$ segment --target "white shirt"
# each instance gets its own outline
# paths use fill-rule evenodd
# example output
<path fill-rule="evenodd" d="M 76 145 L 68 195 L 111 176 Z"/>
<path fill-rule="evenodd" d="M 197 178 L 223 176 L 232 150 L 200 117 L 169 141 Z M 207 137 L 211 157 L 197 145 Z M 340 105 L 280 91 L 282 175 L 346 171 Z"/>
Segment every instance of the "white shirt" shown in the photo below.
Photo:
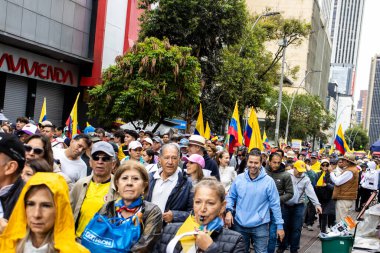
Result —
<path fill-rule="evenodd" d="M 165 207 L 168 200 L 169 196 L 176 185 L 178 181 L 178 175 L 179 171 L 178 170 L 172 175 L 166 179 L 164 181 L 161 177 L 162 168 L 161 170 L 156 171 L 154 175 L 154 179 L 156 180 L 153 191 L 152 195 L 152 199 L 151 202 L 156 205 L 160 208 L 162 212 L 165 212 Z"/>
<path fill-rule="evenodd" d="M 80 179 L 87 176 L 87 167 L 84 161 L 79 157 L 75 160 L 71 160 L 67 158 L 66 154 L 64 149 L 54 149 L 54 159 L 58 159 L 60 161 L 61 167 L 61 171 L 70 178 L 73 183 L 77 182 Z"/>
<path fill-rule="evenodd" d="M 219 170 L 220 176 L 220 180 L 224 187 L 227 193 L 229 191 L 230 187 L 231 186 L 233 181 L 235 180 L 236 176 L 236 172 L 233 167 L 221 167 L 220 165 Z"/>
<path fill-rule="evenodd" d="M 335 173 L 331 173 L 330 176 L 331 179 L 334 184 L 338 186 L 342 185 L 347 182 L 353 178 L 353 173 L 350 171 L 343 171 L 343 173 L 338 176 L 335 175 Z"/>
<path fill-rule="evenodd" d="M 27 253 L 47 253 L 48 251 L 48 244 L 45 244 L 38 248 L 35 248 L 32 243 L 30 239 L 26 241 L 24 249 L 24 251 L 22 252 Z"/>

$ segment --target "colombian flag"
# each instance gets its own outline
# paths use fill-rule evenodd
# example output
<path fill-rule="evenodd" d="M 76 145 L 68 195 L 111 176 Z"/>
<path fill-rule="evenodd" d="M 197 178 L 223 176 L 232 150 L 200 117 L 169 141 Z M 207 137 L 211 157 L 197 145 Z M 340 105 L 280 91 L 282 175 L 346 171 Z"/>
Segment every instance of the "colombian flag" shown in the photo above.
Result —
<path fill-rule="evenodd" d="M 71 138 L 75 135 L 78 134 L 78 127 L 77 110 L 77 105 L 80 94 L 79 92 L 76 99 L 76 100 L 69 117 L 66 122 L 66 126 L 68 126 L 68 137 Z"/>
<path fill-rule="evenodd" d="M 266 134 L 265 129 L 263 135 L 263 141 L 262 139 L 263 145 L 265 150 L 269 150 L 270 149 L 269 140 Z"/>
<path fill-rule="evenodd" d="M 208 121 L 206 123 L 206 127 L 204 133 L 204 135 L 205 139 L 209 140 L 211 136 L 211 131 Z"/>
<path fill-rule="evenodd" d="M 250 116 L 247 122 L 246 129 L 244 135 L 245 140 L 245 144 L 248 148 L 248 152 L 249 151 L 254 148 L 259 148 L 257 149 L 263 150 L 263 145 L 257 117 L 256 113 L 254 108 L 251 108 Z"/>
<path fill-rule="evenodd" d="M 337 151 L 338 149 L 343 156 L 345 153 L 346 152 L 350 152 L 350 150 L 345 140 L 344 136 L 344 132 L 343 132 L 341 124 L 340 124 L 338 129 L 334 143 L 336 147 Z"/>
<path fill-rule="evenodd" d="M 240 123 L 238 111 L 238 103 L 236 102 L 232 117 L 230 123 L 228 130 L 229 138 L 229 152 L 232 153 L 233 153 L 233 147 L 237 144 L 242 145 L 243 143 L 243 136 L 242 136 Z"/>
<path fill-rule="evenodd" d="M 40 116 L 39 120 L 39 124 L 40 123 L 44 121 L 47 120 L 46 105 L 46 99 L 44 96 L 44 101 L 42 107 Z"/>
<path fill-rule="evenodd" d="M 202 107 L 200 103 L 200 107 L 198 116 L 195 129 L 194 134 L 195 135 L 199 135 L 204 136 L 204 127 L 203 118 Z"/>

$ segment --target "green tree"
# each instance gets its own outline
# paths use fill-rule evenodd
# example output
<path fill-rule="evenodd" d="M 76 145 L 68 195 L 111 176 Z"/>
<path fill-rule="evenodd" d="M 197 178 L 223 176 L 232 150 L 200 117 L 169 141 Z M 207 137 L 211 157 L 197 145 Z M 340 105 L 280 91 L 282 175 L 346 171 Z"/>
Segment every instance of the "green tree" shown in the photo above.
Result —
<path fill-rule="evenodd" d="M 301 140 L 320 138 L 325 142 L 327 141 L 327 137 L 323 132 L 329 129 L 334 120 L 334 116 L 325 110 L 322 102 L 318 96 L 314 96 L 307 94 L 297 94 L 291 107 L 292 97 L 286 94 L 283 94 L 283 101 L 284 105 L 282 106 L 280 122 L 280 135 L 285 139 L 285 134 L 288 114 L 285 105 L 290 111 L 288 140 L 295 139 L 303 139 Z M 263 108 L 267 115 L 265 126 L 267 133 L 274 133 L 275 127 L 274 123 L 276 115 L 277 109 L 275 105 L 278 97 L 278 93 L 276 90 L 271 97 L 267 99 L 263 107 Z"/>
<path fill-rule="evenodd" d="M 109 126 L 111 122 L 120 117 L 126 121 L 130 121 L 141 120 L 144 124 L 144 128 L 149 123 L 157 123 L 156 129 L 164 119 L 180 115 L 185 112 L 187 108 L 199 102 L 199 98 L 201 86 L 200 77 L 200 65 L 197 59 L 191 55 L 191 48 L 174 46 L 170 45 L 169 40 L 165 39 L 161 41 L 155 38 L 146 38 L 143 42 L 137 43 L 130 52 L 116 59 L 116 64 L 111 66 L 103 72 L 103 85 L 99 85 L 89 91 L 90 96 L 89 109 L 89 116 L 98 120 L 101 125 Z"/>
<path fill-rule="evenodd" d="M 356 126 L 347 129 L 344 134 L 345 135 L 345 139 L 350 148 L 351 149 L 358 150 L 362 150 L 366 149 L 368 144 L 369 144 L 369 138 L 365 130 L 360 125 L 356 125 Z"/>

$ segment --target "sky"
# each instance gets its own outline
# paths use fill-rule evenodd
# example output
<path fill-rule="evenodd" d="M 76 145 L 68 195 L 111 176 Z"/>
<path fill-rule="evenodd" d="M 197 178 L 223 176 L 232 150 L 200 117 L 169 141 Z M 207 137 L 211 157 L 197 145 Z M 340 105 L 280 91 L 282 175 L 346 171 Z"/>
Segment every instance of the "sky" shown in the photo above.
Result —
<path fill-rule="evenodd" d="M 369 81 L 371 58 L 376 54 L 380 54 L 380 29 L 379 31 L 380 17 L 379 13 L 380 7 L 380 0 L 365 0 L 363 18 L 363 22 L 362 26 L 360 42 L 359 47 L 357 69 L 356 73 L 355 90 L 354 97 L 355 95 L 355 104 L 356 106 L 360 95 L 360 90 L 368 90 Z"/>

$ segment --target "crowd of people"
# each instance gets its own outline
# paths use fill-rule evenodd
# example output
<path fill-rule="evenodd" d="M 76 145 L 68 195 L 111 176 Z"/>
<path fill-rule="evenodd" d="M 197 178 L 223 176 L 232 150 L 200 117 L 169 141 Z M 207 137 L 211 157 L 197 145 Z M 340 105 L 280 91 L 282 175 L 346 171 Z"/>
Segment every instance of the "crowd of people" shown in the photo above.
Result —
<path fill-rule="evenodd" d="M 288 249 L 293 253 L 299 251 L 302 228 L 313 230 L 313 225 L 318 219 L 321 232 L 328 233 L 334 224 L 347 216 L 352 209 L 360 210 L 379 185 L 378 161 L 366 158 L 359 160 L 351 153 L 346 153 L 342 156 L 295 150 L 289 147 L 264 151 L 255 148 L 249 151 L 243 145 L 236 145 L 231 155 L 219 138 L 208 140 L 198 135 L 156 135 L 151 132 L 142 130 L 120 129 L 110 133 L 100 128 L 89 128 L 83 133 L 67 138 L 63 127 L 56 127 L 48 120 L 37 125 L 30 123 L 27 118 L 19 117 L 14 128 L 4 123 L 0 135 L 0 252 L 7 252 L 148 252 L 234 252 L 281 253 Z"/>

